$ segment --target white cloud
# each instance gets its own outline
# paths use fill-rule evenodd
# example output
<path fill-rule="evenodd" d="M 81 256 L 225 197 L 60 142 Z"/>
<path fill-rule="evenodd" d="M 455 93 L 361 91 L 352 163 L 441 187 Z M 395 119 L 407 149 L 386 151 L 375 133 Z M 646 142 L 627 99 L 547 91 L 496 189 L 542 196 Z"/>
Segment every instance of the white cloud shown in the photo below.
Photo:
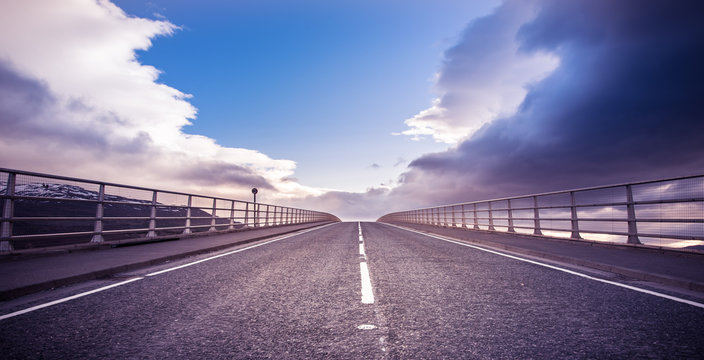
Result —
<path fill-rule="evenodd" d="M 484 125 L 496 119 L 514 114 L 526 95 L 528 86 L 543 79 L 559 65 L 559 59 L 553 55 L 545 53 L 529 53 L 520 51 L 516 36 L 520 27 L 535 16 L 536 10 L 533 2 L 519 1 L 508 1 L 498 8 L 494 14 L 471 22 L 465 31 L 459 43 L 445 53 L 445 62 L 436 80 L 436 87 L 441 96 L 434 100 L 431 107 L 420 112 L 404 122 L 411 128 L 401 133 L 418 140 L 425 136 L 431 136 L 435 141 L 451 144 L 455 144 L 473 134 Z"/>
<path fill-rule="evenodd" d="M 197 191 L 232 196 L 245 196 L 250 185 L 275 187 L 281 197 L 320 195 L 324 190 L 307 187 L 289 180 L 296 166 L 295 161 L 274 159 L 256 150 L 222 147 L 209 137 L 184 133 L 182 128 L 196 118 L 197 110 L 188 100 L 191 96 L 158 81 L 159 69 L 139 63 L 135 51 L 148 49 L 155 37 L 172 35 L 179 28 L 170 22 L 131 17 L 107 0 L 78 0 L 51 1 L 28 0 L 24 1 L 3 1 L 0 17 L 0 93 L 8 95 L 0 102 L 0 122 L 5 130 L 0 136 L 0 161 L 4 166 L 155 187 L 167 187 L 182 191 Z"/>

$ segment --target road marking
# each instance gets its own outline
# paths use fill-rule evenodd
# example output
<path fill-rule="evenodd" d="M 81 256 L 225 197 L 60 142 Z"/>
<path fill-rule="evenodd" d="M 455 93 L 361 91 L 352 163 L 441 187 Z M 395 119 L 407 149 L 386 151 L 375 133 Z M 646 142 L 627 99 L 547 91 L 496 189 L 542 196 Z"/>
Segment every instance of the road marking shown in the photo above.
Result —
<path fill-rule="evenodd" d="M 366 262 L 362 261 L 360 264 L 361 281 L 362 289 L 362 304 L 373 304 L 375 301 L 372 288 L 368 267 Z"/>
<path fill-rule="evenodd" d="M 387 225 L 411 232 L 463 246 L 502 256 L 521 261 L 549 268 L 555 270 L 578 276 L 583 278 L 608 284 L 647 294 L 686 304 L 701 308 L 704 308 L 704 304 L 697 302 L 665 294 L 650 290 L 644 289 L 629 285 L 616 282 L 595 277 L 575 271 L 548 264 L 507 254 L 500 252 L 469 244 L 450 239 L 439 235 L 429 234 L 406 228 L 390 224 L 384 224 Z"/>
<path fill-rule="evenodd" d="M 20 315 L 65 302 L 106 290 L 133 282 L 135 281 L 144 279 L 144 277 L 137 277 L 132 279 L 131 279 L 92 290 L 56 300 L 4 315 L 0 315 L 0 320 L 2 320 Z M 335 225 L 333 223 L 282 236 L 271 240 L 244 248 L 214 256 L 182 265 L 144 275 L 149 277 L 186 267 L 210 260 L 251 249 L 302 234 L 312 231 L 321 229 L 328 226 Z"/>
<path fill-rule="evenodd" d="M 53 301 L 28 308 L 4 315 L 0 316 L 0 320 L 2 320 L 20 315 L 38 310 L 44 308 L 65 302 L 89 295 L 123 285 L 136 281 L 144 279 L 142 277 L 139 277 L 113 284 L 96 289 L 74 295 L 64 298 Z"/>
<path fill-rule="evenodd" d="M 360 241 L 359 247 L 360 255 L 364 255 L 364 259 L 360 263 L 361 284 L 362 296 L 362 304 L 372 304 L 375 302 L 368 266 L 366 260 L 366 256 L 364 246 L 364 241 L 363 237 L 361 233 L 361 224 L 362 223 L 358 222 L 359 235 Z"/>

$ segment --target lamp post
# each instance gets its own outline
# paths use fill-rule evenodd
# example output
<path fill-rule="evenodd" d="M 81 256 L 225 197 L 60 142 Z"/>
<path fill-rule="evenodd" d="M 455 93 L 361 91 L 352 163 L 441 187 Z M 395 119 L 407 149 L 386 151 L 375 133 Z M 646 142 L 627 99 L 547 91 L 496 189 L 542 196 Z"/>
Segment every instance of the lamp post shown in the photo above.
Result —
<path fill-rule="evenodd" d="M 254 210 L 254 226 L 257 227 L 258 227 L 258 213 L 259 213 L 256 202 L 256 194 L 258 193 L 258 189 L 257 188 L 253 188 L 251 191 L 253 195 L 253 200 L 254 206 L 253 204 Z"/>

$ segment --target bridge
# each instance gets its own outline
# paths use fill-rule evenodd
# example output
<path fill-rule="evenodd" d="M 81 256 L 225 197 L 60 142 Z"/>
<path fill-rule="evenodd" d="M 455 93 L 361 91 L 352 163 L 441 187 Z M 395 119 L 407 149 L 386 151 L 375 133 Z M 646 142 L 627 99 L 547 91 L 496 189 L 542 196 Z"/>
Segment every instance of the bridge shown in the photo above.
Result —
<path fill-rule="evenodd" d="M 0 352 L 7 358 L 411 358 L 701 358 L 704 351 L 704 253 L 701 248 L 704 219 L 704 176 L 679 178 L 466 203 L 397 212 L 383 216 L 376 222 L 342 222 L 333 215 L 317 211 L 156 190 L 5 169 L 0 172 L 3 208 L 0 265 Z"/>

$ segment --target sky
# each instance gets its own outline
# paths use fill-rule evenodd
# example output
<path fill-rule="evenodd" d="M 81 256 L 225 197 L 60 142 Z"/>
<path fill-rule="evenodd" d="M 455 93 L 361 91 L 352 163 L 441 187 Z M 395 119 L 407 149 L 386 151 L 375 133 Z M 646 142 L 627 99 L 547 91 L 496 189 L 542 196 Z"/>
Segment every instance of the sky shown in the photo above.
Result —
<path fill-rule="evenodd" d="M 11 168 L 237 199 L 249 199 L 251 187 L 258 187 L 261 201 L 331 212 L 345 220 L 373 220 L 388 212 L 434 205 L 704 173 L 704 112 L 703 108 L 704 6 L 698 1 L 607 0 L 405 1 L 288 1 L 60 0 L 0 0 L 0 167 Z"/>

